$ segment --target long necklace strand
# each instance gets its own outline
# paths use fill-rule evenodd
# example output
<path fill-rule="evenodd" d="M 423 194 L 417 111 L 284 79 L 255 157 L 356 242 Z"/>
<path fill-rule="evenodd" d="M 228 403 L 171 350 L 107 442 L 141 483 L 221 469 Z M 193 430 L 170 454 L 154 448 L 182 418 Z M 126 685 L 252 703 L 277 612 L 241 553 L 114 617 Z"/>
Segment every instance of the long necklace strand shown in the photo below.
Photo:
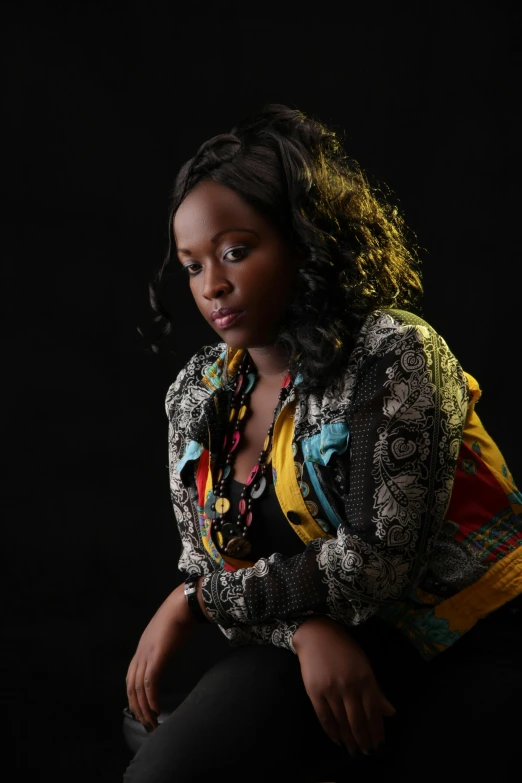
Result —
<path fill-rule="evenodd" d="M 229 495 L 229 489 L 233 465 L 249 411 L 249 397 L 258 379 L 247 353 L 239 370 L 234 390 L 228 423 L 228 430 L 224 440 L 221 456 L 217 463 L 213 472 L 213 489 L 209 492 L 205 506 L 205 513 L 212 521 L 212 526 L 216 534 L 218 549 L 223 553 L 240 558 L 247 558 L 253 548 L 247 537 L 254 518 L 252 503 L 263 495 L 267 485 L 266 471 L 271 459 L 272 439 L 276 415 L 291 389 L 290 375 L 286 375 L 279 393 L 278 402 L 274 410 L 274 415 L 257 462 L 250 473 L 239 500 L 237 519 L 233 521 L 229 513 L 231 506 Z"/>

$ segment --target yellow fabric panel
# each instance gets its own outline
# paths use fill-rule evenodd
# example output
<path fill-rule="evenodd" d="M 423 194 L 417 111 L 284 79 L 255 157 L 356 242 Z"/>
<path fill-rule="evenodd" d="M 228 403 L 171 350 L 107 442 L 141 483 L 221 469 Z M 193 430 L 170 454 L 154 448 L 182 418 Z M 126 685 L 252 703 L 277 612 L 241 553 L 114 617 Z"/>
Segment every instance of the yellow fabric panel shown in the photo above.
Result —
<path fill-rule="evenodd" d="M 437 618 L 444 619 L 448 622 L 449 630 L 464 633 L 472 627 L 481 619 L 522 593 L 522 547 L 518 547 L 495 564 L 476 582 L 434 608 L 434 613 Z"/>
<path fill-rule="evenodd" d="M 245 352 L 245 349 L 239 349 L 227 348 L 226 362 L 227 376 L 223 379 L 223 383 L 227 382 L 229 378 L 235 376 Z M 223 373 L 225 363 L 222 357 L 220 355 L 213 365 L 207 369 L 208 376 L 215 377 Z M 202 378 L 202 382 L 210 391 L 214 391 L 215 387 L 211 381 L 205 374 Z"/>
<path fill-rule="evenodd" d="M 478 383 L 474 377 L 466 373 L 471 394 L 467 413 L 463 436 L 464 441 L 472 450 L 474 442 L 479 445 L 481 458 L 494 475 L 507 495 L 511 494 L 516 488 L 511 475 L 508 470 L 503 456 L 496 444 L 484 428 L 480 419 L 475 410 L 475 404 L 481 396 L 481 392 Z M 501 470 L 503 466 L 507 475 Z M 522 511 L 522 506 L 517 510 Z"/>
<path fill-rule="evenodd" d="M 472 376 L 469 373 L 465 372 L 465 375 L 467 379 L 470 393 L 470 400 L 468 406 L 466 422 L 473 412 L 476 402 L 481 398 L 482 394 L 480 387 L 477 380 Z"/>
<path fill-rule="evenodd" d="M 237 373 L 240 364 L 243 358 L 245 353 L 245 349 L 240 349 L 228 348 L 227 363 L 227 377 L 224 382 L 226 382 Z"/>
<path fill-rule="evenodd" d="M 282 510 L 285 515 L 290 511 L 298 512 L 301 521 L 300 525 L 295 525 L 287 519 L 288 523 L 299 537 L 305 544 L 319 538 L 332 538 L 316 522 L 308 510 L 300 490 L 295 471 L 294 457 L 292 448 L 294 427 L 295 402 L 287 404 L 278 417 L 274 428 L 272 454 L 272 463 L 276 473 L 275 491 Z"/>

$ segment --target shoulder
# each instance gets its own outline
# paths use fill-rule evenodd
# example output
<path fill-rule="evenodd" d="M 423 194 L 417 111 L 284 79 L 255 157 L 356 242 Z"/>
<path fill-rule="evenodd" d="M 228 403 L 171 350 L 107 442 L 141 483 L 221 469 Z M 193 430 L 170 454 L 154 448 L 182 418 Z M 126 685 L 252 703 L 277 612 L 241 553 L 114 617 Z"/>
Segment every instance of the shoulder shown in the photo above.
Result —
<path fill-rule="evenodd" d="M 419 346 L 435 342 L 446 345 L 444 340 L 430 324 L 419 316 L 408 311 L 389 308 L 383 308 L 374 311 L 366 317 L 356 338 L 354 351 L 364 354 L 377 354 L 395 349 L 402 344 L 417 342 Z"/>
<path fill-rule="evenodd" d="M 204 346 L 196 352 L 178 373 L 175 379 L 168 389 L 165 400 L 166 412 L 170 419 L 178 406 L 183 402 L 185 407 L 192 407 L 209 398 L 209 389 L 203 384 L 202 380 L 207 369 L 214 364 L 226 349 L 226 344 L 221 342 Z"/>
<path fill-rule="evenodd" d="M 403 354 L 408 354 L 404 361 L 412 360 L 412 370 L 419 359 L 414 359 L 422 354 L 430 366 L 438 365 L 462 373 L 462 368 L 446 342 L 433 326 L 421 317 L 408 311 L 389 308 L 382 308 L 369 314 L 363 322 L 359 331 L 355 337 L 354 346 L 347 368 L 349 373 L 361 371 L 365 366 L 379 360 L 385 363 Z"/>
<path fill-rule="evenodd" d="M 369 371 L 380 373 L 381 379 L 389 378 L 396 373 L 395 367 L 408 375 L 425 370 L 431 375 L 436 383 L 445 382 L 458 383 L 466 392 L 467 380 L 464 370 L 444 339 L 433 326 L 421 317 L 408 311 L 388 308 L 373 311 L 366 317 L 355 337 L 353 350 L 340 381 L 347 395 L 351 397 L 355 387 L 365 383 Z"/>
<path fill-rule="evenodd" d="M 365 320 L 356 339 L 354 351 L 350 362 L 351 368 L 359 379 L 365 376 L 365 369 L 377 364 L 382 374 L 390 380 L 400 374 L 403 379 L 421 372 L 427 372 L 433 384 L 438 387 L 451 388 L 463 401 L 468 399 L 470 393 L 468 377 L 459 361 L 450 349 L 445 340 L 432 325 L 416 314 L 402 310 L 385 308 L 372 312 Z"/>

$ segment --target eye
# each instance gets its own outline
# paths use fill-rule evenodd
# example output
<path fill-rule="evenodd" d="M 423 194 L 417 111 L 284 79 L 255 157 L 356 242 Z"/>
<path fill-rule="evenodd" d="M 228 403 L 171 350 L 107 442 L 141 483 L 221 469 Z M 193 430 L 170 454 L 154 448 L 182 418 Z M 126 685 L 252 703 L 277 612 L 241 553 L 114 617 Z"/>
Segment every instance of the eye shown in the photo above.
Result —
<path fill-rule="evenodd" d="M 190 276 L 195 276 L 200 272 L 201 268 L 200 264 L 196 263 L 192 263 L 187 265 L 183 265 L 183 268 L 190 278 Z"/>
<path fill-rule="evenodd" d="M 230 261 L 240 261 L 244 259 L 248 254 L 248 248 L 245 246 L 238 246 L 231 248 L 224 253 L 224 258 Z"/>

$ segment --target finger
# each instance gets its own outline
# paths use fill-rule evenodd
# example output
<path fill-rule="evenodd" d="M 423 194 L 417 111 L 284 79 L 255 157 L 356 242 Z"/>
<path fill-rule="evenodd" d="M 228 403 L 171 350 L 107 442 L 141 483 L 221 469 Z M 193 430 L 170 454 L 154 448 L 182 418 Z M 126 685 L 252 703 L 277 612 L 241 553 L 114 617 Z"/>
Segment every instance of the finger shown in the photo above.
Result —
<path fill-rule="evenodd" d="M 373 748 L 379 748 L 386 742 L 386 734 L 383 716 L 390 717 L 396 715 L 396 710 L 386 698 L 380 689 L 376 689 L 363 698 L 363 703 L 366 715 Z"/>
<path fill-rule="evenodd" d="M 343 698 L 343 703 L 347 719 L 356 744 L 363 754 L 368 755 L 372 747 L 372 742 L 365 710 L 359 696 L 353 694 L 349 694 Z"/>
<path fill-rule="evenodd" d="M 371 743 L 372 749 L 379 749 L 384 743 L 386 738 L 383 717 L 383 706 L 381 698 L 378 694 L 373 693 L 363 697 L 363 705 L 366 717 Z"/>
<path fill-rule="evenodd" d="M 133 658 L 128 670 L 126 680 L 127 698 L 130 712 L 136 717 L 139 711 L 139 705 L 137 701 L 135 689 L 135 681 L 137 666 L 135 658 Z"/>
<path fill-rule="evenodd" d="M 147 664 L 143 681 L 146 700 L 152 717 L 152 725 L 156 728 L 158 724 L 157 721 L 157 717 L 160 712 L 158 685 L 159 675 L 156 667 Z"/>
<path fill-rule="evenodd" d="M 334 742 L 343 744 L 344 746 L 353 757 L 357 752 L 357 744 L 354 737 L 347 719 L 345 707 L 341 700 L 328 700 L 326 696 L 323 696 L 319 703 L 320 719 L 324 729 Z"/>
<path fill-rule="evenodd" d="M 339 744 L 341 743 L 341 736 L 335 719 L 328 703 L 324 698 L 317 697 L 313 694 L 308 693 L 318 719 L 321 726 L 327 735 L 334 743 Z"/>
<path fill-rule="evenodd" d="M 139 662 L 136 674 L 134 688 L 138 705 L 138 710 L 137 717 L 149 733 L 154 728 L 153 717 L 146 696 L 144 681 L 146 666 L 145 662 Z"/>

